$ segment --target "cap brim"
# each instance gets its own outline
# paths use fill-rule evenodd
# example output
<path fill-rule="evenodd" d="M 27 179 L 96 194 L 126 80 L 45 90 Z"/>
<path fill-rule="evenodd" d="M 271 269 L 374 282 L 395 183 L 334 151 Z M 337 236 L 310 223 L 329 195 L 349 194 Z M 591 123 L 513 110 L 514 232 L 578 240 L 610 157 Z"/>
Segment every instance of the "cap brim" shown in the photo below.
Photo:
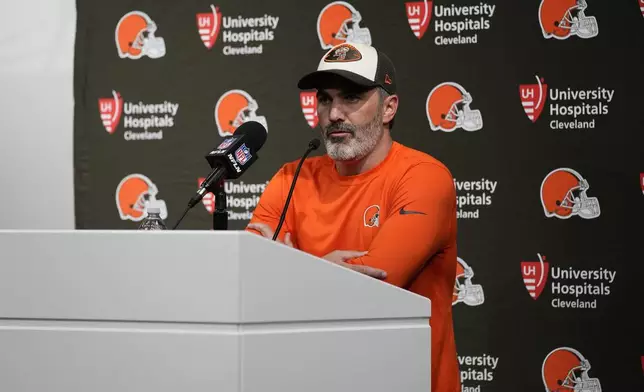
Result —
<path fill-rule="evenodd" d="M 321 87 L 332 85 L 334 79 L 337 80 L 337 75 L 351 82 L 356 85 L 364 87 L 375 87 L 379 84 L 362 76 L 346 70 L 325 70 L 323 71 L 315 71 L 302 77 L 298 83 L 298 88 L 305 90 L 312 89 L 318 89 Z"/>

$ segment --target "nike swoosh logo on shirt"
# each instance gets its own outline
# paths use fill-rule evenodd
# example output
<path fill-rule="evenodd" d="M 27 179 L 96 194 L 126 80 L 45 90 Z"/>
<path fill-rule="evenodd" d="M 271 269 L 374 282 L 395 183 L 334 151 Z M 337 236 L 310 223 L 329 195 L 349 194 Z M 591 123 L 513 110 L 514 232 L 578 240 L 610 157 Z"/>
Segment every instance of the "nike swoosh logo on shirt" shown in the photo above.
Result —
<path fill-rule="evenodd" d="M 403 206 L 399 211 L 400 215 L 415 214 L 419 214 L 426 215 L 426 213 L 418 211 L 409 210 L 405 210 Z"/>

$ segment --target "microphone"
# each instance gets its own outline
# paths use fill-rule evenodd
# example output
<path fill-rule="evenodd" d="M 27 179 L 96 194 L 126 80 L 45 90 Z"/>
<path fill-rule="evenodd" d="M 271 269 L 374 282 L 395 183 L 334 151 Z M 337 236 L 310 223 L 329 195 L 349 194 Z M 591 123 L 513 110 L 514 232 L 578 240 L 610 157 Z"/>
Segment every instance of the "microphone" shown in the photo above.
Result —
<path fill-rule="evenodd" d="M 320 145 L 320 140 L 316 138 L 310 141 L 307 149 L 305 153 L 301 159 L 296 169 L 292 183 L 278 224 L 272 239 L 274 241 L 276 240 L 280 231 L 286 216 L 287 211 L 298 176 L 302 165 L 307 156 L 314 150 L 318 149 Z"/>
<path fill-rule="evenodd" d="M 267 138 L 267 132 L 265 127 L 261 123 L 254 121 L 247 121 L 238 127 L 232 136 L 226 137 L 218 146 L 205 156 L 212 170 L 200 185 L 196 193 L 190 200 L 186 209 L 181 217 L 174 226 L 173 230 L 177 227 L 188 211 L 201 201 L 207 193 L 227 179 L 234 179 L 238 178 L 259 158 L 257 154 L 264 144 Z"/>

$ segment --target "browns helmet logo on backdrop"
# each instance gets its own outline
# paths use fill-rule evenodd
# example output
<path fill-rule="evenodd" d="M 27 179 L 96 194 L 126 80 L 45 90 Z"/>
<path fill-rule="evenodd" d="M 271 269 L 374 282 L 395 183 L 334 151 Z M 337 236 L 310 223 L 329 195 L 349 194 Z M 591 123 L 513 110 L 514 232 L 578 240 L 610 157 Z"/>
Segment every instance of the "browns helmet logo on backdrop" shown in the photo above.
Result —
<path fill-rule="evenodd" d="M 590 362 L 576 349 L 568 347 L 560 347 L 551 351 L 546 357 L 542 365 L 542 380 L 546 391 L 552 392 L 567 391 L 602 392 L 601 384 L 598 378 L 591 378 L 588 372 L 591 368 Z"/>
<path fill-rule="evenodd" d="M 137 173 L 126 176 L 122 179 L 117 186 L 115 194 L 115 198 L 117 209 L 122 220 L 140 221 L 146 216 L 147 210 L 150 206 L 158 207 L 161 211 L 160 215 L 162 219 L 166 219 L 168 215 L 166 204 L 164 200 L 157 199 L 158 189 L 156 185 L 146 176 L 142 174 Z"/>
<path fill-rule="evenodd" d="M 456 279 L 453 294 L 452 305 L 455 305 L 461 302 L 469 306 L 478 306 L 484 303 L 484 294 L 482 286 L 479 284 L 473 284 L 472 279 L 474 276 L 474 271 L 462 258 L 457 257 Z"/>
<path fill-rule="evenodd" d="M 588 181 L 581 176 L 577 171 L 569 168 L 559 168 L 550 172 L 542 181 L 540 195 L 543 209 L 547 218 L 555 217 L 561 219 L 568 219 L 574 216 L 578 216 L 585 219 L 592 219 L 600 216 L 600 206 L 597 197 L 588 197 L 587 192 L 590 187 Z"/>
<path fill-rule="evenodd" d="M 468 131 L 477 131 L 483 128 L 483 122 L 481 112 L 470 108 L 472 101 L 472 95 L 457 83 L 451 82 L 445 82 L 438 85 L 432 89 L 427 98 L 426 105 L 426 113 L 431 129 L 434 131 L 440 130 L 446 132 L 452 132 L 459 128 Z"/>
<path fill-rule="evenodd" d="M 548 39 L 552 38 L 560 40 L 564 40 L 574 36 L 586 39 L 598 36 L 598 25 L 595 16 L 586 16 L 585 12 L 588 6 L 585 0 L 541 0 L 539 11 L 539 20 L 544 38 Z"/>
<path fill-rule="evenodd" d="M 157 29 L 156 23 L 145 13 L 141 11 L 131 11 L 124 15 L 117 24 L 115 31 L 115 39 L 117 51 L 120 58 L 139 59 L 144 56 L 154 59 L 161 58 L 167 53 L 164 38 L 155 36 Z"/>
<path fill-rule="evenodd" d="M 261 123 L 268 131 L 267 121 L 265 117 L 257 114 L 259 106 L 256 100 L 244 90 L 234 89 L 226 92 L 220 97 L 216 104 L 214 112 L 214 116 L 217 128 L 220 136 L 225 137 L 233 135 L 236 129 L 242 124 L 247 121 L 255 121 Z"/>
<path fill-rule="evenodd" d="M 359 26 L 363 19 L 361 15 L 350 3 L 342 1 L 335 1 L 325 6 L 321 11 L 318 17 L 317 24 L 317 33 L 322 49 L 330 49 L 339 44 L 344 43 L 360 43 L 368 45 L 372 45 L 372 40 L 369 28 Z"/>

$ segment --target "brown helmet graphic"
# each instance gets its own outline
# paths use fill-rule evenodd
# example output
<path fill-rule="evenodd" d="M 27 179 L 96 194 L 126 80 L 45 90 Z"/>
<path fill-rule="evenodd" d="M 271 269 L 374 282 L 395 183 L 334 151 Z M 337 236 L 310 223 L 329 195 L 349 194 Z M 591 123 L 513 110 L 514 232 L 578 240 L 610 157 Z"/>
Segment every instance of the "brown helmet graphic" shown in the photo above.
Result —
<path fill-rule="evenodd" d="M 575 215 L 585 219 L 597 218 L 600 214 L 600 206 L 597 197 L 588 197 L 587 192 L 589 188 L 588 182 L 575 170 L 568 168 L 559 168 L 550 172 L 544 179 L 541 186 L 541 200 L 545 215 L 548 217 L 556 217 L 560 219 L 567 219 Z"/>
<path fill-rule="evenodd" d="M 322 49 L 330 49 L 339 44 L 344 43 L 359 43 L 371 45 L 371 37 L 369 29 L 359 25 L 362 20 L 360 13 L 349 3 L 342 1 L 334 1 L 323 8 L 318 17 L 317 24 L 317 29 L 318 35 Z"/>
<path fill-rule="evenodd" d="M 138 59 L 144 56 L 154 59 L 164 57 L 166 50 L 164 38 L 154 36 L 157 29 L 156 23 L 145 13 L 140 11 L 131 11 L 123 16 L 119 21 L 115 30 L 115 37 L 118 54 L 122 58 Z"/>
<path fill-rule="evenodd" d="M 544 38 L 553 38 L 563 40 L 575 35 L 581 38 L 592 38 L 598 35 L 598 26 L 595 16 L 585 16 L 587 5 L 586 0 L 542 0 L 539 9 L 539 20 Z"/>
<path fill-rule="evenodd" d="M 566 347 L 560 347 L 550 352 L 546 357 L 542 366 L 542 378 L 546 392 L 602 392 L 600 381 L 596 378 L 590 378 L 588 372 L 591 367 L 589 361 L 578 351 L 572 348 Z"/>
<path fill-rule="evenodd" d="M 152 206 L 161 208 L 161 219 L 167 218 L 167 209 L 164 201 L 156 198 L 158 190 L 155 184 L 145 175 L 136 173 L 137 174 L 131 174 L 123 178 L 117 186 L 115 195 L 117 208 L 121 219 L 134 221 L 136 222 L 142 220 L 146 215 L 147 208 Z"/>

